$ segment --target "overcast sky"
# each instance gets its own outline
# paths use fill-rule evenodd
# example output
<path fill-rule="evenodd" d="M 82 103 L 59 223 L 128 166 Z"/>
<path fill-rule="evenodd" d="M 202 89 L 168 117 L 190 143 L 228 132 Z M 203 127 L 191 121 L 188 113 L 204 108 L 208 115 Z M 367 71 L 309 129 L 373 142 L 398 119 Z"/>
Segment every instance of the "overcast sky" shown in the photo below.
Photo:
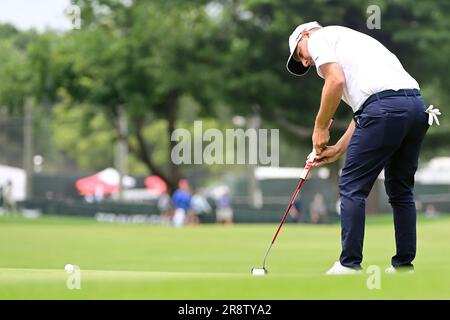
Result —
<path fill-rule="evenodd" d="M 70 4 L 70 0 L 0 0 L 0 23 L 8 22 L 23 30 L 33 28 L 42 31 L 48 28 L 60 30 L 68 30 L 71 26 L 69 19 L 65 16 L 64 11 Z"/>

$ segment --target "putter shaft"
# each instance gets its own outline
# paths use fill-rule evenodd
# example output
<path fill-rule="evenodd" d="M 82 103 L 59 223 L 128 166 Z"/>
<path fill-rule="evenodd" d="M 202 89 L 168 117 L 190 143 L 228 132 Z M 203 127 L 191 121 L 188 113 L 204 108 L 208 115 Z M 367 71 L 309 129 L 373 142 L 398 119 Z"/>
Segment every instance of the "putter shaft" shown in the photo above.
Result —
<path fill-rule="evenodd" d="M 295 191 L 287 208 L 286 209 L 282 219 L 274 236 L 267 251 L 266 252 L 263 263 L 263 268 L 267 270 L 266 262 L 270 251 L 277 238 L 278 235 L 281 229 L 294 202 L 303 184 L 310 172 L 312 168 L 313 164 L 311 163 L 307 163 L 305 167 L 299 182 Z"/>

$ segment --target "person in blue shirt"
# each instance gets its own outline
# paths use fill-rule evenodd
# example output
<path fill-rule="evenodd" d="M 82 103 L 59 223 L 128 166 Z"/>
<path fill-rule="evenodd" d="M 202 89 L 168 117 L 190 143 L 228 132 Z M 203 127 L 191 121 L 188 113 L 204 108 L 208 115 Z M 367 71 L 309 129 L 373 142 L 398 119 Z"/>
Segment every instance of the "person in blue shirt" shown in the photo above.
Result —
<path fill-rule="evenodd" d="M 184 179 L 179 181 L 178 189 L 175 192 L 172 197 L 172 203 L 175 210 L 174 216 L 173 218 L 173 222 L 176 227 L 180 227 L 185 224 L 186 216 L 187 212 L 191 209 L 191 198 L 192 198 L 188 181 Z"/>

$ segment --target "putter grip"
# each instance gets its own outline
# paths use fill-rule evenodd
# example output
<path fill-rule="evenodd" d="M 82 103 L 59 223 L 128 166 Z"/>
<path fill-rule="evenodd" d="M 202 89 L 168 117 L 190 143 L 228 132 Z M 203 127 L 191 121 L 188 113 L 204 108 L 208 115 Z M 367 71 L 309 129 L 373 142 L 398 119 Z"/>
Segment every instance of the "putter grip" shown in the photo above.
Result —
<path fill-rule="evenodd" d="M 301 179 L 306 180 L 307 177 L 312 167 L 312 163 L 307 163 L 302 172 L 300 176 Z"/>

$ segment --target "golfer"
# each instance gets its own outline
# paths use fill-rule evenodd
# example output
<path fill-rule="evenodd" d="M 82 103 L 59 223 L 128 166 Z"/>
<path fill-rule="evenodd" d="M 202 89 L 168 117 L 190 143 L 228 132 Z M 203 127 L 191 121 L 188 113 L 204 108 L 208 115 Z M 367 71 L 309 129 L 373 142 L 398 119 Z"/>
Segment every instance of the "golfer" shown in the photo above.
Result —
<path fill-rule="evenodd" d="M 416 212 L 413 194 L 414 179 L 423 138 L 439 111 L 431 106 L 427 110 L 420 94 L 418 82 L 406 72 L 397 57 L 376 40 L 364 34 L 345 27 L 337 26 L 323 27 L 315 21 L 299 25 L 289 38 L 290 55 L 287 64 L 288 72 L 298 76 L 304 75 L 309 69 L 311 65 L 315 66 L 319 76 L 324 79 L 320 107 L 315 120 L 312 142 L 316 154 L 315 161 L 320 165 L 334 162 L 346 152 L 346 157 L 339 183 L 341 204 L 342 250 L 339 261 L 326 273 L 333 275 L 359 273 L 361 268 L 365 222 L 365 201 L 376 179 L 384 168 L 385 172 L 385 186 L 394 215 L 396 252 L 386 272 L 413 271 L 413 261 L 416 255 Z M 353 109 L 354 116 L 345 133 L 335 145 L 327 146 L 330 138 L 329 125 L 341 99 Z"/>

